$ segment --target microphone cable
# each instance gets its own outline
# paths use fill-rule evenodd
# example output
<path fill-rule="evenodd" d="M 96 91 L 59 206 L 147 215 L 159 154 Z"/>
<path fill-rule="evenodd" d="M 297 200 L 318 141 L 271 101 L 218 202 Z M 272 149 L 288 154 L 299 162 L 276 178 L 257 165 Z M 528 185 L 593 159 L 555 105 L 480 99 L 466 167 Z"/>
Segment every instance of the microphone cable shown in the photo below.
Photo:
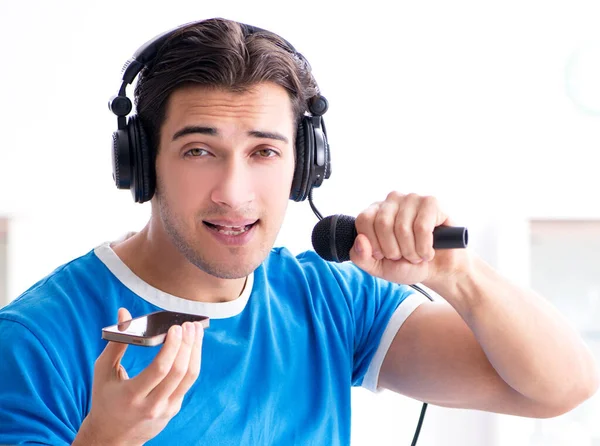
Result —
<path fill-rule="evenodd" d="M 416 446 L 420 433 L 428 405 L 428 403 L 424 402 L 422 407 L 413 439 L 410 446 Z M 313 189 L 311 189 L 308 194 L 308 200 L 311 208 L 319 220 L 323 220 L 322 214 L 318 210 L 314 204 L 312 195 Z M 426 297 L 433 302 L 434 300 L 427 292 L 417 285 L 409 285 L 409 286 L 422 294 Z"/>

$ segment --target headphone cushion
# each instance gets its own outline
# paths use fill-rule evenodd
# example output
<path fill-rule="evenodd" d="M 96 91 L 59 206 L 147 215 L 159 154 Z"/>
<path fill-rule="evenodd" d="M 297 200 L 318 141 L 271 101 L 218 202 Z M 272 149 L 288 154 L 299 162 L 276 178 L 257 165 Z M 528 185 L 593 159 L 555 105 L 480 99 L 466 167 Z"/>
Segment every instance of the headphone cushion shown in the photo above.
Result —
<path fill-rule="evenodd" d="M 296 136 L 295 145 L 295 150 L 296 154 L 295 159 L 295 167 L 291 191 L 290 198 L 295 201 L 302 201 L 297 198 L 301 195 L 300 192 L 300 186 L 302 182 L 302 178 L 304 169 L 304 149 L 305 144 L 304 131 L 303 127 L 302 122 L 298 125 Z"/>
<path fill-rule="evenodd" d="M 131 168 L 131 162 L 129 141 L 127 131 L 123 129 L 119 129 L 113 133 L 112 142 L 112 156 L 113 178 L 118 189 L 130 189 L 131 185 L 131 179 L 132 175 Z"/>
<path fill-rule="evenodd" d="M 145 202 L 150 200 L 154 194 L 155 184 L 155 179 L 154 162 L 153 151 L 149 144 L 149 140 L 142 125 L 138 122 L 140 141 L 141 167 L 140 177 L 142 182 L 141 202 Z"/>
<path fill-rule="evenodd" d="M 132 152 L 134 157 L 133 168 L 135 173 L 134 184 L 135 189 L 134 194 L 136 202 L 142 203 L 151 199 L 154 191 L 152 164 L 152 158 L 147 137 L 138 117 L 133 114 L 128 122 L 133 148 Z"/>
<path fill-rule="evenodd" d="M 290 198 L 296 201 L 303 201 L 308 196 L 308 184 L 310 177 L 310 163 L 312 159 L 312 153 L 310 137 L 311 126 L 306 117 L 303 117 L 298 126 L 295 145 L 296 153 L 296 163 Z"/>

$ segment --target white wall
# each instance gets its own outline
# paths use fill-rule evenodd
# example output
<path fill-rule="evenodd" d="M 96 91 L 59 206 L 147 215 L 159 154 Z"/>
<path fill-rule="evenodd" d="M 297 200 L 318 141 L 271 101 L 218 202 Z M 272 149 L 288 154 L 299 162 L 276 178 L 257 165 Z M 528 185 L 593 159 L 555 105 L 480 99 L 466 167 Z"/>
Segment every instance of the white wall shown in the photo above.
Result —
<path fill-rule="evenodd" d="M 320 212 L 355 214 L 391 190 L 436 195 L 456 220 L 469 227 L 472 247 L 511 278 L 527 284 L 526 222 L 529 217 L 573 217 L 600 218 L 600 185 L 595 158 L 600 142 L 600 115 L 586 114 L 566 93 L 569 79 L 584 85 L 585 78 L 570 58 L 588 43 L 600 46 L 600 5 L 595 1 L 413 1 L 352 3 L 259 1 L 195 2 L 187 0 L 90 2 L 33 0 L 26 2 L 0 1 L 0 214 L 11 216 L 9 296 L 13 298 L 59 264 L 85 252 L 101 242 L 142 227 L 148 215 L 149 205 L 134 205 L 128 192 L 115 190 L 110 171 L 110 137 L 117 123 L 105 104 L 120 86 L 120 67 L 144 41 L 166 29 L 188 21 L 215 16 L 236 19 L 280 33 L 308 58 L 330 106 L 326 119 L 333 155 L 333 177 L 314 193 Z M 355 393 L 353 444 L 410 444 L 421 405 L 389 393 L 374 396 L 358 389 Z M 501 445 L 500 429 L 516 429 L 514 437 L 526 438 L 530 423 L 520 430 L 511 418 L 473 412 L 430 408 L 419 445 Z M 310 248 L 310 232 L 316 220 L 307 204 L 292 204 L 278 241 L 296 251 Z M 576 74 L 567 80 L 568 66 L 574 67 Z"/>

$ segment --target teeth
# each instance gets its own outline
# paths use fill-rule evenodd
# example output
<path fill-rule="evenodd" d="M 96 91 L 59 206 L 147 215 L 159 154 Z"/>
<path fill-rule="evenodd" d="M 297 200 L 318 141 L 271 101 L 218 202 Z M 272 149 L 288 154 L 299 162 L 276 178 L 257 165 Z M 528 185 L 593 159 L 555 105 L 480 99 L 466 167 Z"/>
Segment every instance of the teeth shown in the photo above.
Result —
<path fill-rule="evenodd" d="M 215 226 L 215 229 L 217 229 L 217 231 L 226 235 L 235 236 L 239 235 L 245 232 L 249 229 L 251 225 L 247 225 L 249 226 L 239 227 L 219 226 Z"/>

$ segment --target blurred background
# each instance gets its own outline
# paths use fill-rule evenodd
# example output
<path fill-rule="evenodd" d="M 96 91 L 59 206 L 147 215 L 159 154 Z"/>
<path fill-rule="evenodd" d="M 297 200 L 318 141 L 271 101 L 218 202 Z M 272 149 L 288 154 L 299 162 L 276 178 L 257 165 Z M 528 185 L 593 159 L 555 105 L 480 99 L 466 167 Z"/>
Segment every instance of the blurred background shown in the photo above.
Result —
<path fill-rule="evenodd" d="M 326 121 L 333 157 L 333 175 L 313 195 L 322 214 L 345 213 L 353 216 L 392 190 L 437 196 L 452 219 L 469 228 L 471 248 L 513 281 L 537 290 L 554 303 L 579 331 L 600 360 L 600 178 L 597 161 L 600 138 L 600 2 L 594 1 L 403 1 L 333 2 L 233 1 L 203 2 L 187 0 L 153 1 L 0 1 L 0 307 L 61 264 L 83 254 L 103 242 L 142 228 L 149 216 L 149 204 L 134 204 L 129 192 L 116 190 L 112 181 L 110 143 L 117 119 L 107 110 L 107 100 L 120 88 L 120 68 L 139 46 L 157 34 L 186 22 L 221 15 L 280 33 L 307 57 L 330 107 Z M 600 446 L 600 399 L 596 396 L 568 414 L 547 421 L 430 406 L 418 445 Z M 353 445 L 409 445 L 422 404 L 390 392 L 374 395 L 363 389 L 353 389 Z M 316 220 L 307 203 L 292 203 L 277 242 L 297 253 L 311 248 L 310 235 Z"/>

